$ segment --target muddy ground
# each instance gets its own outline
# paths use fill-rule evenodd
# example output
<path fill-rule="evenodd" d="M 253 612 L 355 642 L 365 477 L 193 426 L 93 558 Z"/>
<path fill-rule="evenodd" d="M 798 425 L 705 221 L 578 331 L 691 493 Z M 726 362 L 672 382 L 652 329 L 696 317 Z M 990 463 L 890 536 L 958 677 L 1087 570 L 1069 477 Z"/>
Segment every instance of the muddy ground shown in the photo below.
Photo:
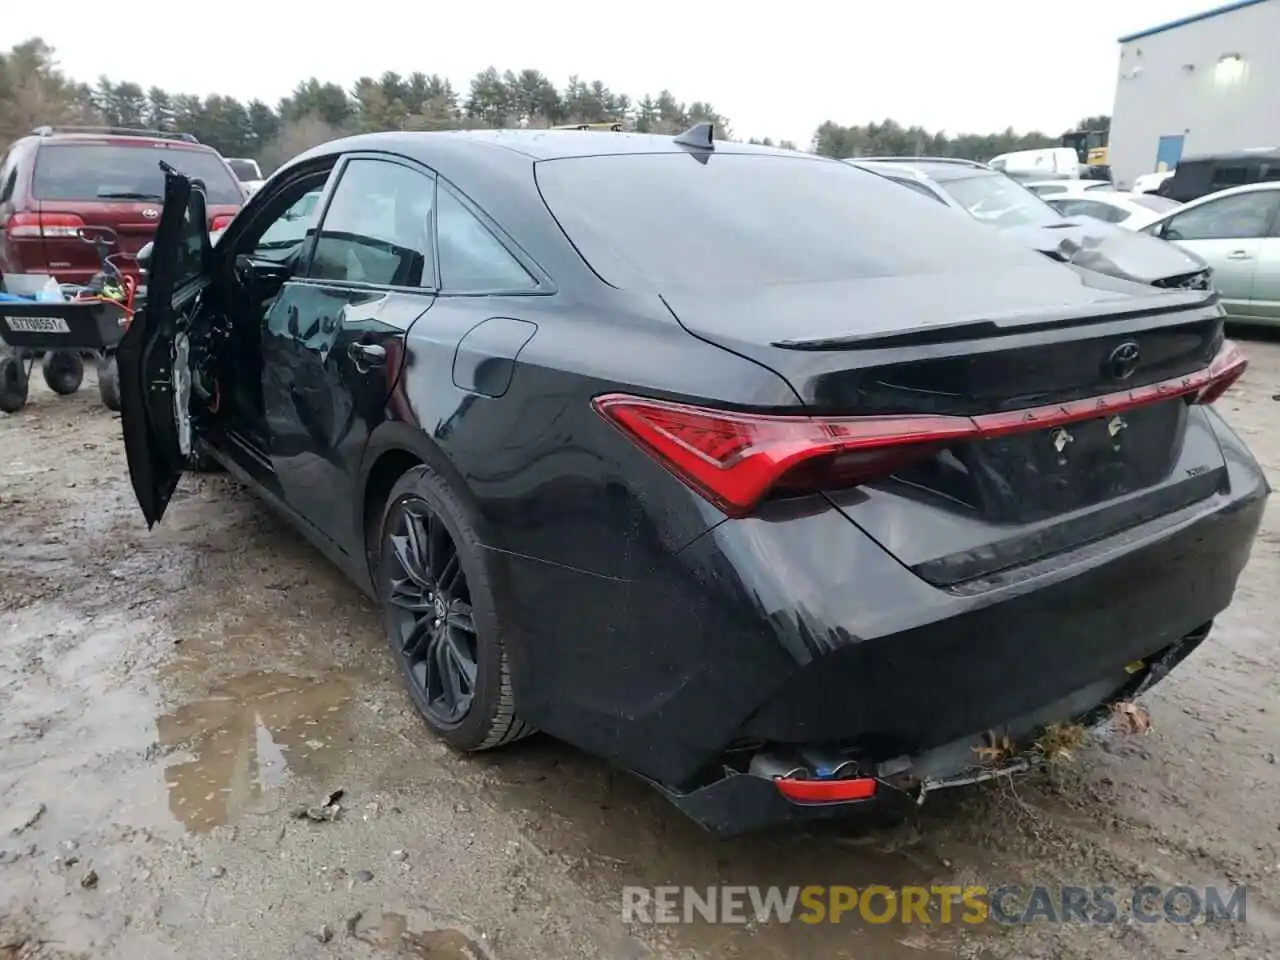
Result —
<path fill-rule="evenodd" d="M 88 380 L 78 395 L 57 398 L 39 385 L 24 412 L 0 418 L 0 958 L 397 958 L 559 960 L 574 958 L 1060 958 L 1273 956 L 1280 936 L 1280 675 L 1275 632 L 1280 616 L 1280 499 L 1274 500 L 1235 602 L 1195 656 L 1146 700 L 1155 728 L 1147 735 L 1091 743 L 1053 776 L 940 793 L 909 818 L 717 842 L 641 786 L 594 760 L 541 736 L 479 759 L 458 758 L 425 732 L 394 675 L 373 607 L 318 554 L 234 482 L 217 475 L 185 479 L 162 525 L 148 533 L 129 489 L 118 424 Z M 848 919 L 840 925 L 626 925 L 619 915 L 623 885 L 718 884 L 1140 884 L 1246 884 L 1248 923 L 902 927 Z M 1280 343 L 1253 341 L 1248 377 L 1220 406 L 1277 478 L 1280 474 Z M 340 819 L 313 824 L 290 814 L 342 788 Z"/>

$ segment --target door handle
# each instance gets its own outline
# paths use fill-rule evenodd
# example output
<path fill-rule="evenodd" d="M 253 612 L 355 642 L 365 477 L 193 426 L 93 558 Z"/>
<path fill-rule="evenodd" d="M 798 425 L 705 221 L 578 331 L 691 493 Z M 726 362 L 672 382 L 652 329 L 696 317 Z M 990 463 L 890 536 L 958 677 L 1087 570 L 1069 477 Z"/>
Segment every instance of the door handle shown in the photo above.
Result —
<path fill-rule="evenodd" d="M 364 370 L 385 365 L 386 359 L 386 353 L 385 348 L 379 345 L 354 342 L 348 345 L 347 352 L 349 358 L 354 362 L 358 369 Z"/>
<path fill-rule="evenodd" d="M 1251 258 L 1251 255 L 1245 250 L 1235 250 L 1227 253 L 1227 259 L 1236 260 L 1246 260 Z"/>

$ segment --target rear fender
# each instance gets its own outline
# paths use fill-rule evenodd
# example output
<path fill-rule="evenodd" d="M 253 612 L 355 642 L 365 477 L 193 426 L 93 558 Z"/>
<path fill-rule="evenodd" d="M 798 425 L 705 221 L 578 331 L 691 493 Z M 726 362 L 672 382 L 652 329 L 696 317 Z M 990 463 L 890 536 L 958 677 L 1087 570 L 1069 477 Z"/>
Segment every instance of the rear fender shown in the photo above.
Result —
<path fill-rule="evenodd" d="M 359 494 L 352 505 L 354 529 L 367 531 L 370 518 L 365 511 L 381 516 L 366 501 L 371 480 L 380 460 L 386 455 L 398 452 L 410 454 L 444 479 L 467 512 L 467 519 L 486 546 L 493 542 L 490 528 L 479 505 L 464 478 L 436 443 L 417 426 L 399 421 L 387 421 L 376 427 L 366 445 L 360 468 L 358 488 Z"/>
<path fill-rule="evenodd" d="M 373 524 L 380 520 L 385 503 L 365 504 L 380 462 L 389 455 L 408 454 L 430 468 L 443 479 L 460 503 L 483 548 L 479 554 L 500 611 L 508 606 L 503 599 L 509 595 L 507 566 L 504 553 L 491 548 L 494 541 L 492 529 L 465 479 L 435 442 L 417 426 L 399 421 L 381 423 L 373 432 L 366 446 L 359 477 L 359 495 L 353 503 L 355 528 L 365 531 L 365 564 L 360 565 L 361 587 L 372 598 L 378 597 L 373 578 L 377 558 L 370 546 Z M 506 623 L 504 631 L 514 690 L 519 697 L 529 675 L 527 647 L 519 642 L 518 626 Z"/>

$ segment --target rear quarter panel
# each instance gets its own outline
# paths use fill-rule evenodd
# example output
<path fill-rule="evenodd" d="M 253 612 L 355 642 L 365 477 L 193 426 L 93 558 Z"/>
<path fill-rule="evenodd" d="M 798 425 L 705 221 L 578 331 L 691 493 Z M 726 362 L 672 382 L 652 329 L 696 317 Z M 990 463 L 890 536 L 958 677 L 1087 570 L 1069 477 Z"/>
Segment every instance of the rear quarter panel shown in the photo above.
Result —
<path fill-rule="evenodd" d="M 393 402 L 433 441 L 460 474 L 493 548 L 614 578 L 639 578 L 723 517 L 593 411 L 592 397 L 611 391 L 766 407 L 794 406 L 800 401 L 780 377 L 760 366 L 686 334 L 654 298 L 617 294 L 592 307 L 563 297 L 441 298 L 410 333 L 406 366 Z M 537 330 L 520 351 L 507 390 L 499 397 L 485 396 L 456 384 L 453 367 L 458 343 L 469 330 L 490 317 L 509 317 L 534 325 Z"/>

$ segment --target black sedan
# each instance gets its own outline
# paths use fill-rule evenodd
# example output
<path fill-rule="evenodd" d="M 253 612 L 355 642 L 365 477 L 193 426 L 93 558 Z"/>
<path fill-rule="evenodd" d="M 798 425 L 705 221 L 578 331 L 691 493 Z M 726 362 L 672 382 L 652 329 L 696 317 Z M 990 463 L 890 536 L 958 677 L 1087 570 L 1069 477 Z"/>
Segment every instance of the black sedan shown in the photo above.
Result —
<path fill-rule="evenodd" d="M 719 141 L 702 125 L 678 137 L 562 131 L 387 133 L 334 141 L 300 156 L 276 174 L 211 246 L 199 186 L 171 169 L 151 266 L 149 307 L 130 326 L 120 349 L 124 433 L 133 485 L 148 524 L 159 522 L 182 471 L 213 460 L 256 490 L 383 606 L 387 636 L 419 712 L 444 741 L 465 752 L 497 747 L 539 728 L 641 775 L 717 833 L 822 815 L 1008 771 L 1051 722 L 1091 722 L 1159 680 L 1203 641 L 1247 561 L 1269 489 L 1254 458 L 1210 405 L 1245 369 L 1212 291 L 1166 291 L 1056 262 L 867 171 L 809 155 Z"/>

